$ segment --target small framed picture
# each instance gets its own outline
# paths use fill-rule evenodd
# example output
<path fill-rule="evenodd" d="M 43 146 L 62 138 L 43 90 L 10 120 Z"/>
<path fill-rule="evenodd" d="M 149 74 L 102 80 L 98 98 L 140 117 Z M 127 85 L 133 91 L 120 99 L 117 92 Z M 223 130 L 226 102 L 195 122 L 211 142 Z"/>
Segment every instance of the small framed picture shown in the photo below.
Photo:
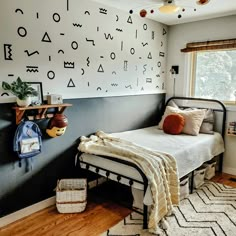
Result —
<path fill-rule="evenodd" d="M 43 104 L 43 97 L 42 82 L 26 82 L 39 93 L 38 94 L 37 96 L 32 96 L 31 99 L 31 105 L 39 105 Z"/>

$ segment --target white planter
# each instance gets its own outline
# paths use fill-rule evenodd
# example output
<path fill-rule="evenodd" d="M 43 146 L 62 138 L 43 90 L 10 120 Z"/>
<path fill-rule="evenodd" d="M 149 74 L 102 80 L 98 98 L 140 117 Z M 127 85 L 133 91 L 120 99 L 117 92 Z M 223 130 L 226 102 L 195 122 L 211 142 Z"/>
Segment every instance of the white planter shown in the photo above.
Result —
<path fill-rule="evenodd" d="M 28 107 L 31 103 L 31 97 L 27 97 L 26 99 L 22 100 L 17 97 L 16 101 L 18 106 L 23 107 Z"/>

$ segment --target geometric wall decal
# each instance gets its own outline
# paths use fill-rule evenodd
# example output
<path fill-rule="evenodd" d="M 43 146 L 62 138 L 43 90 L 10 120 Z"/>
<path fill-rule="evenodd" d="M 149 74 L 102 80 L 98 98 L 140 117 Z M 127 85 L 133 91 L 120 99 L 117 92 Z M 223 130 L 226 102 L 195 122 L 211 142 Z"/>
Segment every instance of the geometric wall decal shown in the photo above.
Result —
<path fill-rule="evenodd" d="M 47 32 L 46 31 L 41 41 L 44 42 L 51 42 L 51 40 Z"/>
<path fill-rule="evenodd" d="M 1 56 L 0 85 L 4 78 L 10 79 L 20 75 L 25 81 L 42 82 L 43 88 L 50 88 L 50 94 L 61 94 L 64 99 L 85 97 L 134 95 L 143 94 L 142 87 L 146 94 L 163 93 L 162 85 L 166 78 L 167 27 L 163 24 L 139 17 L 111 7 L 106 6 L 106 9 L 97 2 L 82 0 L 78 1 L 74 0 L 50 1 L 43 0 L 38 4 L 30 4 L 26 1 L 20 1 L 18 5 L 15 0 L 8 0 L 6 4 L 2 4 L 0 10 L 1 17 L 0 27 L 4 28 L 7 24 L 8 28 L 0 38 L 0 45 L 2 49 Z M 12 101 L 13 95 L 9 93 L 9 101 Z M 67 85 L 74 89 L 64 89 Z M 0 94 L 6 92 L 0 88 Z M 156 87 L 158 79 L 159 88 Z"/>

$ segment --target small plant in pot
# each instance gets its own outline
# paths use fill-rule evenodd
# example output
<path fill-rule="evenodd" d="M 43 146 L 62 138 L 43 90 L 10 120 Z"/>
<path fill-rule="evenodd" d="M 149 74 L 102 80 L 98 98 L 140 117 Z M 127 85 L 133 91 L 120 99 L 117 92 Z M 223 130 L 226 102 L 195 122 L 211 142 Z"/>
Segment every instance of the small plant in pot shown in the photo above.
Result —
<path fill-rule="evenodd" d="M 6 82 L 3 81 L 2 84 L 2 88 L 9 91 L 18 98 L 16 100 L 18 106 L 28 107 L 31 103 L 31 96 L 37 96 L 38 94 L 38 92 L 28 84 L 28 83 L 21 80 L 19 76 L 16 81 L 15 81 L 10 84 Z"/>

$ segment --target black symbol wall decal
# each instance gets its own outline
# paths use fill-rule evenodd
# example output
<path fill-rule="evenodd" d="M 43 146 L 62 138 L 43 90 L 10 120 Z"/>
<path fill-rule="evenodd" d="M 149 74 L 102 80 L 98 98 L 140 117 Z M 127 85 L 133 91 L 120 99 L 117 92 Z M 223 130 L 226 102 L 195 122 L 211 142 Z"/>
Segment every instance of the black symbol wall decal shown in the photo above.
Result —
<path fill-rule="evenodd" d="M 158 67 L 161 67 L 161 63 L 160 60 L 157 64 Z"/>
<path fill-rule="evenodd" d="M 89 88 L 90 84 L 90 83 L 88 82 L 87 84 Z"/>
<path fill-rule="evenodd" d="M 144 88 L 142 86 L 141 91 L 144 91 Z"/>
<path fill-rule="evenodd" d="M 97 87 L 97 91 L 100 90 L 101 91 L 102 90 L 101 87 Z"/>
<path fill-rule="evenodd" d="M 120 32 L 124 32 L 123 31 L 122 29 L 116 28 L 116 31 Z"/>
<path fill-rule="evenodd" d="M 143 48 L 144 47 L 148 45 L 148 43 L 142 43 Z"/>
<path fill-rule="evenodd" d="M 39 19 L 39 13 L 37 11 L 36 16 L 36 18 Z"/>
<path fill-rule="evenodd" d="M 114 71 L 113 70 L 112 74 L 116 75 L 116 72 Z"/>
<path fill-rule="evenodd" d="M 115 61 L 116 55 L 113 51 L 110 55 L 110 57 L 113 61 L 114 59 Z"/>
<path fill-rule="evenodd" d="M 97 72 L 105 73 L 104 72 L 104 70 L 101 64 L 100 64 L 98 69 Z"/>
<path fill-rule="evenodd" d="M 147 58 L 149 59 L 152 59 L 152 56 L 150 51 Z"/>
<path fill-rule="evenodd" d="M 80 27 L 81 29 L 82 25 L 78 23 L 73 23 L 73 26 L 76 27 Z"/>
<path fill-rule="evenodd" d="M 143 27 L 144 30 L 147 30 L 147 24 L 144 24 Z"/>
<path fill-rule="evenodd" d="M 107 9 L 101 8 L 99 8 L 99 13 L 103 14 L 107 14 Z"/>
<path fill-rule="evenodd" d="M 100 56 L 100 58 L 104 58 L 104 56 Z"/>
<path fill-rule="evenodd" d="M 161 40 L 161 48 L 163 46 L 163 42 Z"/>
<path fill-rule="evenodd" d="M 163 35 L 167 34 L 167 30 L 166 32 L 165 28 L 163 28 Z"/>
<path fill-rule="evenodd" d="M 39 56 L 39 52 L 37 50 L 30 53 L 29 52 L 28 50 L 23 51 L 26 53 L 28 57 L 33 56 L 31 55 L 38 54 Z"/>
<path fill-rule="evenodd" d="M 9 94 L 5 92 L 0 95 L 2 96 L 9 96 Z"/>
<path fill-rule="evenodd" d="M 12 57 L 12 44 L 4 44 L 4 59 L 7 60 L 13 60 Z"/>
<path fill-rule="evenodd" d="M 90 62 L 89 57 L 87 57 L 87 65 L 89 68 Z"/>
<path fill-rule="evenodd" d="M 51 56 L 49 56 L 49 61 L 51 61 Z"/>
<path fill-rule="evenodd" d="M 67 11 L 69 11 L 69 0 L 67 0 Z"/>
<path fill-rule="evenodd" d="M 142 57 L 139 57 L 139 59 L 142 59 Z"/>
<path fill-rule="evenodd" d="M 35 72 L 33 73 L 39 72 L 38 67 L 39 66 L 26 66 L 26 72 L 31 72 L 29 73 Z"/>
<path fill-rule="evenodd" d="M 99 27 L 97 27 L 97 32 L 99 32 Z"/>
<path fill-rule="evenodd" d="M 151 68 L 152 72 L 154 68 L 152 66 Z"/>
<path fill-rule="evenodd" d="M 95 45 L 94 40 L 89 40 L 87 37 L 86 40 L 87 42 L 91 42 L 94 47 Z"/>
<path fill-rule="evenodd" d="M 116 22 L 119 21 L 119 17 L 120 16 L 116 15 Z"/>
<path fill-rule="evenodd" d="M 127 22 L 128 23 L 133 24 L 131 16 L 129 16 Z"/>
<path fill-rule="evenodd" d="M 73 62 L 68 62 L 64 61 L 64 68 L 70 69 L 74 69 L 75 67 L 75 63 Z"/>
<path fill-rule="evenodd" d="M 162 57 L 166 56 L 165 55 L 165 53 L 163 52 L 159 52 L 159 56 Z"/>
<path fill-rule="evenodd" d="M 84 14 L 90 15 L 90 12 L 89 11 L 85 11 Z"/>
<path fill-rule="evenodd" d="M 61 48 L 59 51 L 58 49 L 58 55 L 60 53 L 64 54 L 64 52 Z"/>
<path fill-rule="evenodd" d="M 47 32 L 46 31 L 41 41 L 44 42 L 50 42 L 51 44 L 51 40 Z"/>
<path fill-rule="evenodd" d="M 146 83 L 152 83 L 152 78 L 146 78 Z"/>
<path fill-rule="evenodd" d="M 113 35 L 112 37 L 110 33 L 106 34 L 105 32 L 104 35 L 107 40 L 110 38 L 112 41 L 113 39 Z"/>
<path fill-rule="evenodd" d="M 137 40 L 138 34 L 138 30 L 136 29 L 135 37 Z"/>
<path fill-rule="evenodd" d="M 111 86 L 113 87 L 117 87 L 119 85 L 116 83 L 112 83 Z"/>
<path fill-rule="evenodd" d="M 47 77 L 51 80 L 55 78 L 55 72 L 53 71 L 48 71 L 47 76 Z"/>
<path fill-rule="evenodd" d="M 60 15 L 58 13 L 54 13 L 53 15 L 53 19 L 56 23 L 60 22 Z"/>
<path fill-rule="evenodd" d="M 17 31 L 19 36 L 24 37 L 27 35 L 27 30 L 23 27 L 19 27 Z"/>
<path fill-rule="evenodd" d="M 9 77 L 13 77 L 15 75 L 13 74 L 8 74 Z"/>
<path fill-rule="evenodd" d="M 82 68 L 81 67 L 82 73 L 81 75 L 84 75 L 85 73 L 84 69 Z"/>
<path fill-rule="evenodd" d="M 130 85 L 126 86 L 125 87 L 125 88 L 129 88 L 132 89 L 132 86 Z"/>
<path fill-rule="evenodd" d="M 165 86 L 163 81 L 162 86 L 162 90 L 164 90 L 164 86 Z"/>
<path fill-rule="evenodd" d="M 143 69 L 143 74 L 145 74 L 145 73 L 147 69 L 146 70 L 147 65 L 146 63 L 143 67 L 144 71 Z"/>
<path fill-rule="evenodd" d="M 156 32 L 152 31 L 152 40 L 156 39 L 155 38 L 155 33 Z"/>
<path fill-rule="evenodd" d="M 71 77 L 70 79 L 67 86 L 68 88 L 75 87 L 76 87 Z"/>
<path fill-rule="evenodd" d="M 124 71 L 128 71 L 128 61 L 124 61 Z"/>
<path fill-rule="evenodd" d="M 156 88 L 159 88 L 159 86 L 156 86 Z"/>
<path fill-rule="evenodd" d="M 64 36 L 65 34 L 64 33 L 60 33 L 60 35 Z"/>
<path fill-rule="evenodd" d="M 15 10 L 15 13 L 19 12 L 23 15 L 24 14 L 22 10 L 18 8 Z"/>
<path fill-rule="evenodd" d="M 131 55 L 134 55 L 135 54 L 135 50 L 136 49 L 132 48 L 130 50 Z"/>
<path fill-rule="evenodd" d="M 159 78 L 160 76 L 160 74 L 158 74 L 155 76 Z"/>
<path fill-rule="evenodd" d="M 77 48 L 78 50 L 78 43 L 75 41 L 74 40 L 71 44 L 72 49 L 76 50 Z"/>
<path fill-rule="evenodd" d="M 123 41 L 121 41 L 121 51 L 123 51 Z"/>

